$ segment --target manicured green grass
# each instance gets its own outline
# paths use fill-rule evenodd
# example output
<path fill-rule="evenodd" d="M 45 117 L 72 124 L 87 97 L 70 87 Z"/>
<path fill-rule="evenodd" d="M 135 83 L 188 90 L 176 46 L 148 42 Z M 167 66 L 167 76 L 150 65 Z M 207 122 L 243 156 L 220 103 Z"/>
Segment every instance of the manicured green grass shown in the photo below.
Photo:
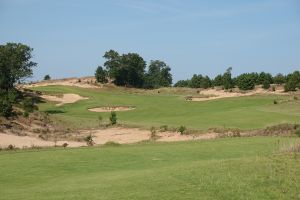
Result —
<path fill-rule="evenodd" d="M 65 105 L 61 107 L 56 107 L 54 103 L 44 103 L 40 104 L 40 110 L 56 114 L 51 115 L 60 120 L 66 125 L 77 128 L 88 128 L 97 126 L 98 122 L 98 117 L 100 114 L 103 118 L 108 119 L 109 113 L 96 113 L 88 111 L 88 108 L 113 105 L 136 106 L 135 110 L 117 113 L 120 123 L 130 125 L 135 125 L 145 127 L 167 125 L 170 127 L 178 127 L 182 124 L 188 128 L 203 130 L 214 127 L 219 127 L 249 129 L 261 128 L 267 126 L 282 123 L 300 123 L 300 101 L 293 100 L 289 101 L 283 101 L 276 105 L 273 103 L 274 99 L 281 100 L 293 99 L 291 97 L 277 96 L 254 96 L 248 97 L 230 98 L 201 102 L 189 102 L 185 100 L 184 95 L 167 94 L 167 93 L 154 94 L 149 92 L 141 92 L 133 93 L 125 92 L 119 89 L 106 90 L 86 89 L 74 87 L 58 86 L 48 86 L 44 87 L 35 88 L 35 90 L 51 93 L 75 93 L 89 98 L 89 100 L 85 100 L 72 104 Z"/>
<path fill-rule="evenodd" d="M 46 200 L 50 199 L 65 200 L 84 199 L 88 200 L 121 199 L 135 200 L 160 199 L 232 199 L 300 199 L 300 154 L 278 153 L 279 144 L 294 141 L 298 138 L 260 137 L 252 138 L 230 138 L 207 141 L 168 143 L 156 143 L 127 145 L 116 147 L 79 148 L 75 149 L 53 149 L 0 152 L 0 199 L 6 200 L 33 199 Z"/>

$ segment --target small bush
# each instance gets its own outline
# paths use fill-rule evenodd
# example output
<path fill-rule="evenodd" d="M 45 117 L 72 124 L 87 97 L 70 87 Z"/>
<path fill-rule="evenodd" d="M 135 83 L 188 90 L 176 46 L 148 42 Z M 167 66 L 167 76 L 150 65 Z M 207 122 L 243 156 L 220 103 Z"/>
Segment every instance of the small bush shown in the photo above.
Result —
<path fill-rule="evenodd" d="M 150 129 L 151 134 L 150 137 L 153 141 L 154 140 L 157 138 L 156 131 L 155 127 L 152 126 Z"/>
<path fill-rule="evenodd" d="M 274 99 L 273 104 L 278 104 L 278 102 L 279 101 L 275 100 Z"/>
<path fill-rule="evenodd" d="M 5 97 L 0 97 L 0 116 L 7 117 L 5 118 L 12 116 L 13 112 L 13 110 L 11 102 Z"/>
<path fill-rule="evenodd" d="M 161 132 L 165 132 L 168 131 L 168 126 L 166 125 L 162 125 L 161 127 L 160 125 L 160 130 Z"/>
<path fill-rule="evenodd" d="M 94 144 L 93 137 L 91 134 L 87 136 L 84 138 L 84 140 L 87 144 L 89 146 L 93 146 Z"/>
<path fill-rule="evenodd" d="M 6 150 L 13 150 L 17 148 L 13 145 L 11 144 L 7 146 L 9 147 L 6 148 Z"/>
<path fill-rule="evenodd" d="M 48 74 L 44 76 L 44 80 L 51 80 L 51 78 L 49 74 Z"/>
<path fill-rule="evenodd" d="M 68 143 L 64 143 L 63 142 L 62 147 L 66 148 L 69 144 Z"/>
<path fill-rule="evenodd" d="M 26 112 L 30 113 L 34 111 L 35 108 L 34 103 L 34 102 L 33 98 L 25 98 L 22 103 L 23 103 L 23 107 L 25 111 Z"/>
<path fill-rule="evenodd" d="M 186 130 L 186 127 L 184 126 L 180 126 L 178 129 L 178 133 L 179 131 L 182 136 L 185 132 Z"/>
<path fill-rule="evenodd" d="M 298 100 L 298 97 L 296 96 L 293 97 L 294 100 Z"/>
<path fill-rule="evenodd" d="M 265 89 L 269 89 L 270 87 L 270 82 L 266 80 L 263 82 L 262 88 Z"/>
<path fill-rule="evenodd" d="M 276 89 L 275 86 L 272 86 L 272 90 L 273 92 L 277 90 Z"/>
<path fill-rule="evenodd" d="M 110 117 L 110 119 L 111 125 L 115 125 L 117 122 L 117 116 L 116 112 L 112 111 Z"/>

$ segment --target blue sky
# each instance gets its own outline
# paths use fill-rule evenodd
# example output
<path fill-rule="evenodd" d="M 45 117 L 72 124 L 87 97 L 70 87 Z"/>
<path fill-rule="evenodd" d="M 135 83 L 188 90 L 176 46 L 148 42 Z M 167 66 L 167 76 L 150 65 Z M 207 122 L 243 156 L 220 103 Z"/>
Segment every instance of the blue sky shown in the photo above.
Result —
<path fill-rule="evenodd" d="M 0 43 L 13 42 L 21 42 L 34 48 L 34 60 L 39 64 L 34 73 L 34 79 L 41 79 L 45 74 L 49 74 L 54 78 L 93 75 L 96 67 L 104 62 L 102 57 L 105 51 L 113 49 L 121 53 L 134 52 L 138 53 L 147 61 L 158 59 L 165 61 L 172 69 L 174 81 L 191 77 L 193 73 L 215 76 L 231 66 L 235 75 L 245 72 L 260 71 L 267 71 L 274 74 L 278 72 L 286 73 L 300 69 L 300 0 L 239 0 L 217 1 L 209 0 L 205 1 L 193 0 L 71 0 L 0 0 Z"/>

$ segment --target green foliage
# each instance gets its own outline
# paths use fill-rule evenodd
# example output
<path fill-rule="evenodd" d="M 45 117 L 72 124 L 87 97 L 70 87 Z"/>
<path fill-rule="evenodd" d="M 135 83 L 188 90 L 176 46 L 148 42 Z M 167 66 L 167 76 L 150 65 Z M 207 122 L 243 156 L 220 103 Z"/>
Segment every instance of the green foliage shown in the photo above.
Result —
<path fill-rule="evenodd" d="M 2 90 L 7 91 L 13 89 L 15 84 L 25 79 L 32 75 L 32 68 L 36 66 L 37 64 L 31 61 L 30 61 L 32 56 L 31 54 L 33 49 L 28 46 L 24 45 L 20 43 L 8 43 L 5 45 L 0 45 L 0 90 Z"/>
<path fill-rule="evenodd" d="M 13 112 L 13 110 L 12 105 L 10 101 L 7 97 L 8 96 L 0 96 L 0 116 L 7 117 L 5 118 L 12 116 Z"/>
<path fill-rule="evenodd" d="M 110 119 L 109 117 L 111 125 L 115 125 L 117 122 L 117 115 L 115 111 L 112 111 L 110 115 Z"/>
<path fill-rule="evenodd" d="M 180 80 L 174 84 L 174 87 L 188 87 L 190 84 L 190 80 Z"/>
<path fill-rule="evenodd" d="M 279 84 L 284 84 L 286 82 L 286 78 L 283 74 L 279 73 L 277 75 L 273 77 L 274 83 Z"/>
<path fill-rule="evenodd" d="M 120 56 L 117 51 L 111 50 L 107 52 L 104 54 L 104 58 L 108 60 L 104 63 L 104 65 L 108 71 L 109 76 L 113 79 L 115 84 L 120 86 L 141 87 L 143 86 L 144 82 L 144 73 L 146 65 L 146 63 L 141 56 L 140 56 L 136 53 L 132 53 L 124 54 Z"/>
<path fill-rule="evenodd" d="M 182 136 L 185 132 L 186 130 L 186 127 L 181 125 L 178 129 L 178 130 Z"/>
<path fill-rule="evenodd" d="M 236 81 L 237 85 L 240 88 L 238 89 L 245 90 L 253 90 L 255 86 L 255 84 L 256 78 L 254 73 L 245 73 L 243 74 L 242 74 L 238 76 Z"/>
<path fill-rule="evenodd" d="M 152 88 L 167 87 L 171 86 L 172 82 L 172 74 L 170 73 L 171 69 L 165 62 L 158 60 L 154 60 L 156 61 L 151 61 L 149 67 L 148 71 L 145 75 L 145 80 L 144 87 L 147 88 Z"/>
<path fill-rule="evenodd" d="M 265 89 L 269 89 L 270 87 L 270 82 L 267 80 L 266 79 L 263 83 L 262 88 Z"/>
<path fill-rule="evenodd" d="M 223 76 L 220 74 L 216 76 L 213 81 L 213 85 L 215 86 L 219 86 L 223 85 Z"/>
<path fill-rule="evenodd" d="M 23 105 L 24 111 L 30 113 L 34 111 L 35 109 L 34 103 L 35 103 L 33 98 L 29 97 L 25 98 L 24 98 L 22 103 Z"/>
<path fill-rule="evenodd" d="M 232 67 L 229 67 L 223 75 L 222 80 L 224 88 L 225 89 L 227 90 L 233 88 L 234 86 L 231 73 L 232 69 Z"/>
<path fill-rule="evenodd" d="M 97 68 L 95 73 L 95 77 L 97 81 L 98 82 L 103 84 L 108 82 L 107 75 L 107 71 L 105 70 L 100 66 L 97 67 L 99 68 Z"/>
<path fill-rule="evenodd" d="M 262 84 L 266 86 L 267 86 L 273 83 L 273 78 L 271 74 L 269 73 L 261 72 L 258 77 L 256 84 Z M 268 89 L 270 87 L 266 88 L 263 86 L 264 89 Z"/>
<path fill-rule="evenodd" d="M 165 132 L 168 131 L 168 126 L 166 125 L 162 125 L 161 127 L 160 125 L 160 130 L 161 132 Z"/>
<path fill-rule="evenodd" d="M 296 71 L 292 73 L 287 75 L 287 81 L 284 87 L 286 92 L 291 91 L 296 91 L 296 88 L 300 88 L 300 72 L 298 71 Z"/>
<path fill-rule="evenodd" d="M 44 76 L 44 80 L 51 80 L 51 78 L 49 74 L 48 74 Z"/>
<path fill-rule="evenodd" d="M 149 67 L 148 71 L 149 72 L 145 73 L 146 63 L 140 55 L 136 53 L 130 53 L 121 55 L 117 52 L 113 50 L 105 52 L 104 58 L 107 60 L 104 64 L 108 72 L 109 77 L 114 80 L 114 84 L 121 86 L 125 86 L 141 88 L 152 88 L 167 87 L 171 86 L 172 82 L 171 68 L 164 62 L 159 60 L 151 61 Z"/>

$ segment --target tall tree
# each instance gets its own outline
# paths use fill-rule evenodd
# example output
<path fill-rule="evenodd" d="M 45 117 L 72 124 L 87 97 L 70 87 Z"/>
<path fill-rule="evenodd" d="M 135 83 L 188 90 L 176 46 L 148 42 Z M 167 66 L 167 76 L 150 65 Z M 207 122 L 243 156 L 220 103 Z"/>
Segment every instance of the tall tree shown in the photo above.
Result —
<path fill-rule="evenodd" d="M 232 77 L 231 70 L 232 72 L 232 67 L 229 67 L 223 75 L 223 78 L 222 78 L 224 89 L 230 89 L 234 87 Z"/>
<path fill-rule="evenodd" d="M 37 64 L 36 63 L 31 61 L 33 49 L 26 45 L 19 43 L 8 43 L 5 45 L 0 45 L 0 89 L 3 90 L 7 91 L 13 88 L 16 83 L 21 82 L 32 75 L 32 68 L 36 66 Z"/>
<path fill-rule="evenodd" d="M 172 82 L 172 74 L 170 73 L 171 69 L 165 62 L 158 60 L 154 60 L 156 61 L 150 61 L 150 63 L 148 71 L 145 76 L 145 87 L 148 88 L 152 88 L 167 87 L 171 86 Z"/>
<path fill-rule="evenodd" d="M 97 81 L 97 82 L 102 83 L 103 83 L 103 84 L 108 82 L 107 77 L 107 71 L 105 69 L 104 70 L 102 66 L 98 66 L 95 73 L 95 77 Z"/>
<path fill-rule="evenodd" d="M 104 56 L 103 56 L 106 60 L 104 64 L 104 66 L 107 70 L 109 74 L 108 74 L 111 79 L 112 77 L 112 79 L 116 77 L 118 72 L 120 69 L 120 62 L 121 58 L 118 52 L 113 50 L 108 50 L 110 51 L 105 52 Z"/>

